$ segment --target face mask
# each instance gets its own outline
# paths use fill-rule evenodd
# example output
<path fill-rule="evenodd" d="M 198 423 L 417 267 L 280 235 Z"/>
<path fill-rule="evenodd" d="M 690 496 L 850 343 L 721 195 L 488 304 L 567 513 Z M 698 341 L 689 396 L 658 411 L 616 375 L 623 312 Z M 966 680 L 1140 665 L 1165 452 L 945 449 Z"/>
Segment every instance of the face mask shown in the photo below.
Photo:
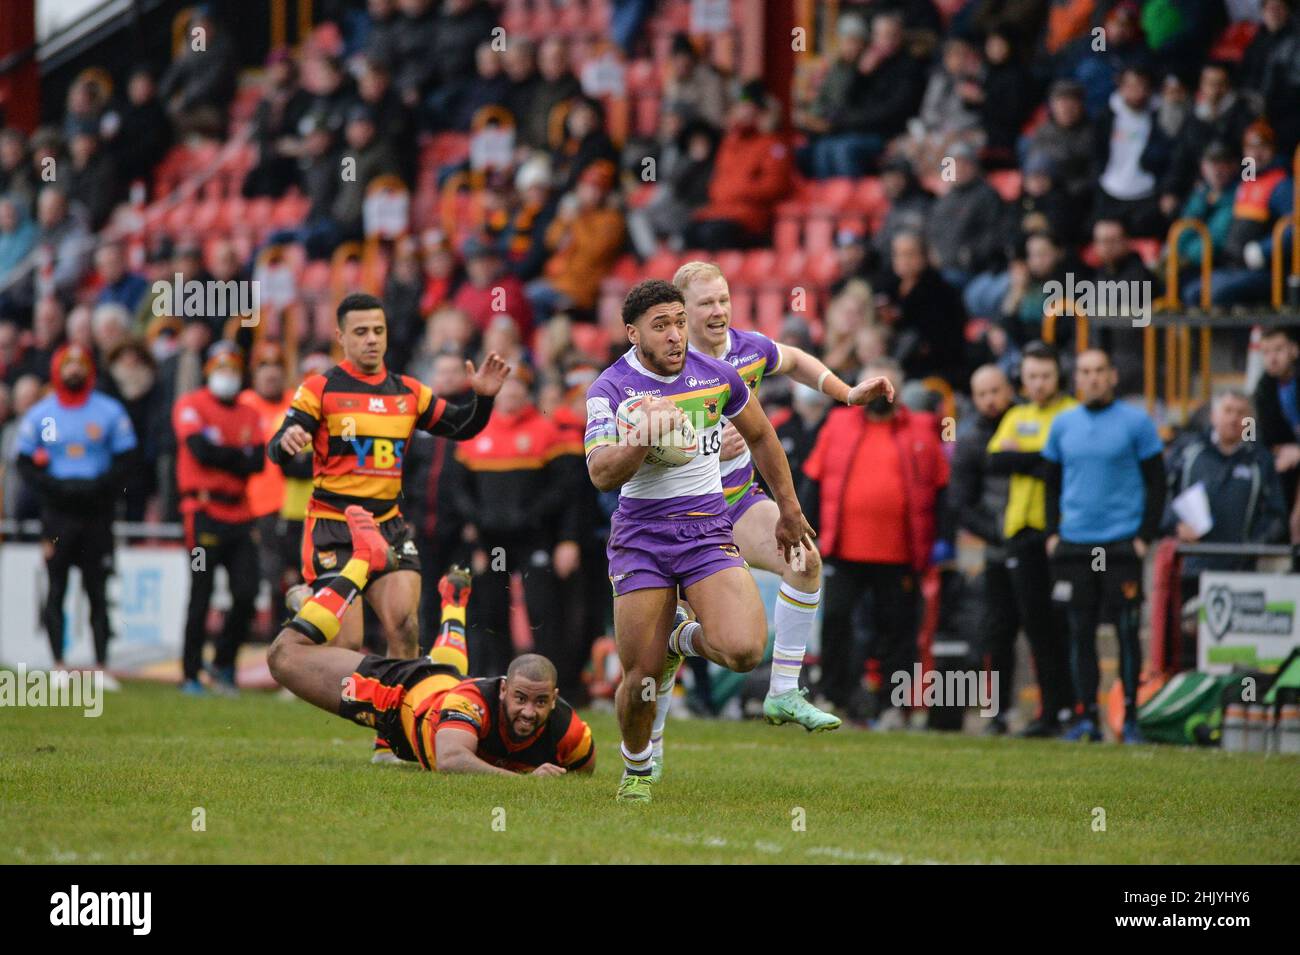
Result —
<path fill-rule="evenodd" d="M 874 415 L 883 416 L 890 414 L 892 409 L 892 404 L 886 396 L 878 395 L 870 400 L 866 406 L 869 412 Z"/>
<path fill-rule="evenodd" d="M 150 348 L 151 354 L 157 363 L 161 363 L 169 358 L 179 350 L 179 342 L 175 337 L 167 336 L 159 336 L 153 343 Z"/>
<path fill-rule="evenodd" d="M 240 389 L 241 381 L 240 376 L 232 372 L 217 371 L 210 376 L 208 384 L 209 388 L 218 399 L 224 401 L 230 401 L 237 395 Z"/>

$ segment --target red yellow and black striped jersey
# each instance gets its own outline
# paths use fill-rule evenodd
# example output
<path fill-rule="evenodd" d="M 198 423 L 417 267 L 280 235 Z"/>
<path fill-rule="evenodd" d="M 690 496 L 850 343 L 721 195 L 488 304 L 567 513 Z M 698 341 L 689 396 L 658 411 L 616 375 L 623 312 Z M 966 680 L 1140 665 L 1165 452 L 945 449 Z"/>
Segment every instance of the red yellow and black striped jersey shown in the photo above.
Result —
<path fill-rule="evenodd" d="M 588 763 L 594 755 L 594 744 L 590 728 L 562 698 L 558 699 L 546 722 L 528 738 L 519 741 L 511 738 L 501 718 L 501 686 L 505 676 L 465 680 L 445 693 L 437 704 L 436 719 L 425 719 L 432 726 L 425 731 L 432 736 L 442 729 L 454 728 L 474 733 L 478 740 L 476 756 L 492 765 L 509 771 L 527 773 L 547 762 L 575 771 Z"/>
<path fill-rule="evenodd" d="M 286 428 L 297 424 L 313 436 L 313 493 L 307 516 L 342 520 L 345 507 L 356 504 L 366 507 L 380 522 L 398 515 L 403 461 L 411 434 L 416 428 L 459 441 L 476 435 L 488 421 L 493 399 L 473 396 L 468 404 L 450 404 L 416 379 L 385 370 L 367 375 L 345 360 L 331 370 L 306 378 L 296 391 L 279 432 L 273 437 L 268 453 L 277 464 L 283 453 L 279 442 Z"/>

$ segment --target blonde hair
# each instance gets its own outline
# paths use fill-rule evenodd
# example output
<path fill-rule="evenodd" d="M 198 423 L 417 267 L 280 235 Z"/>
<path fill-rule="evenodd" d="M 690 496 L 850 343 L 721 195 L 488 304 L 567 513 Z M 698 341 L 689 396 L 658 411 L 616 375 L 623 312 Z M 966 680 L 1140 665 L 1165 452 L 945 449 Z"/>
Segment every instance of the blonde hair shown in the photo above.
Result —
<path fill-rule="evenodd" d="M 680 291 L 685 292 L 692 283 L 698 280 L 706 281 L 717 278 L 726 279 L 721 270 L 716 264 L 702 261 L 690 261 L 680 266 L 673 277 L 672 284 Z"/>

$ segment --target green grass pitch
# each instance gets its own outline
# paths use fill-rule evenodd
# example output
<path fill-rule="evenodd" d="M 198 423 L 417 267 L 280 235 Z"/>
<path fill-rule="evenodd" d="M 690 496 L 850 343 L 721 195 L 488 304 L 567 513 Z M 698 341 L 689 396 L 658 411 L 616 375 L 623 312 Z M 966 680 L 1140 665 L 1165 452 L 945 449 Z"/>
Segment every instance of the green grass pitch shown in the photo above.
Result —
<path fill-rule="evenodd" d="M 0 712 L 0 863 L 435 863 L 439 862 L 692 863 L 795 862 L 1300 863 L 1300 759 L 1149 746 L 1132 748 L 924 734 L 877 734 L 847 729 L 813 737 L 791 726 L 683 721 L 669 724 L 667 773 L 649 806 L 624 806 L 612 800 L 619 772 L 616 726 L 608 714 L 591 717 L 599 750 L 595 778 L 505 780 L 440 776 L 405 767 L 370 766 L 368 733 L 299 702 L 251 692 L 239 700 L 182 698 L 172 687 L 130 684 L 123 693 L 107 696 L 102 717 L 85 719 L 79 710 L 9 709 Z M 202 808 L 206 831 L 194 831 L 197 808 Z"/>

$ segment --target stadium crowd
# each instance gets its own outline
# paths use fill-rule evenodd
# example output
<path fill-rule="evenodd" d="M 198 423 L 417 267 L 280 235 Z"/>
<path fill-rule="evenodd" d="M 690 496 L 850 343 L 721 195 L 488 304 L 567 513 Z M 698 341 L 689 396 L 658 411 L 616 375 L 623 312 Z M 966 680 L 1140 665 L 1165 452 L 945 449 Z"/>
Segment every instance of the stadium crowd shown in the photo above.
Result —
<path fill-rule="evenodd" d="M 563 696 L 579 702 L 592 645 L 610 626 L 603 542 L 616 498 L 593 489 L 580 458 L 586 386 L 627 344 L 601 308 L 611 281 L 694 255 L 743 262 L 739 252 L 771 248 L 784 205 L 809 190 L 870 176 L 881 192 L 875 215 L 835 216 L 826 281 L 808 282 L 815 308 L 788 304 L 770 332 L 817 355 L 849 382 L 872 370 L 897 377 L 902 402 L 865 418 L 778 378 L 761 393 L 805 492 L 829 567 L 820 694 L 845 709 L 888 710 L 888 686 L 866 705 L 859 698 L 867 655 L 889 673 L 916 659 L 919 602 L 888 599 L 951 556 L 959 529 L 985 542 L 990 587 L 978 633 L 1005 680 L 1019 626 L 1031 640 L 1046 722 L 1074 701 L 1041 560 L 1030 575 L 1014 570 L 1043 555 L 1062 518 L 1045 507 L 1046 429 L 1010 463 L 984 452 L 1020 392 L 1030 419 L 1046 425 L 1077 374 L 1070 323 L 1057 327 L 1059 354 L 1041 343 L 1049 283 L 1093 279 L 1151 283 L 1158 297 L 1200 302 L 1200 233 L 1185 231 L 1172 251 L 1162 240 L 1179 217 L 1202 220 L 1214 252 L 1209 301 L 1216 307 L 1267 305 L 1274 222 L 1293 209 L 1292 159 L 1300 139 L 1300 21 L 1290 0 L 1211 3 L 1117 0 L 884 0 L 839 4 L 816 67 L 798 72 L 789 112 L 761 79 L 725 74 L 702 37 L 676 32 L 661 56 L 649 47 L 655 3 L 616 1 L 608 26 L 623 65 L 655 59 L 656 123 L 616 131 L 595 71 L 580 69 L 579 42 L 556 32 L 537 42 L 509 30 L 509 7 L 476 0 L 372 0 L 326 4 L 310 40 L 267 57 L 248 128 L 256 155 L 239 188 L 245 200 L 302 194 L 306 213 L 264 243 L 300 246 L 306 260 L 327 260 L 342 243 L 366 238 L 366 200 L 374 183 L 397 181 L 410 193 L 463 180 L 472 199 L 455 231 L 439 222 L 390 242 L 380 292 L 388 321 L 388 366 L 451 396 L 469 388 L 463 360 L 497 352 L 516 368 L 481 439 L 461 445 L 422 434 L 405 454 L 402 505 L 422 555 L 424 628 L 437 629 L 436 579 L 454 562 L 469 562 L 479 576 L 470 616 L 471 654 L 481 672 L 498 672 L 512 655 L 510 578 L 492 563 L 498 552 L 519 576 L 535 644 L 554 648 Z M 31 132 L 0 129 L 0 436 L 4 518 L 47 520 L 58 490 L 35 478 L 23 423 L 48 392 L 65 393 L 69 368 L 119 407 L 135 436 L 119 518 L 178 522 L 187 508 L 177 487 L 177 403 L 232 372 L 265 442 L 275 432 L 299 381 L 338 358 L 319 329 L 280 344 L 240 326 L 238 310 L 187 317 L 158 306 L 154 278 L 223 282 L 253 278 L 258 251 L 225 237 L 152 236 L 143 249 L 109 223 L 118 207 L 153 195 L 155 167 L 173 143 L 229 139 L 240 76 L 238 56 L 221 23 L 200 9 L 191 24 L 208 30 L 207 48 L 121 76 L 123 96 L 96 70 L 71 85 L 60 121 Z M 1268 504 L 1215 498 L 1214 540 L 1300 541 L 1296 504 L 1300 435 L 1293 337 L 1274 330 L 1262 342 L 1266 370 L 1253 394 L 1228 393 L 1172 446 L 1167 471 L 1173 492 L 1248 459 L 1267 489 Z M 293 464 L 264 466 L 247 488 L 261 574 L 279 601 L 295 582 L 311 468 L 303 455 Z M 487 159 L 471 154 L 428 169 L 422 146 L 438 135 L 510 131 Z M 1142 362 L 1136 333 L 1103 331 L 1121 396 L 1138 391 Z M 1157 507 L 1129 537 L 1192 534 Z M 863 646 L 857 596 L 873 593 L 872 647 Z M 1007 512 L 1017 482 L 1038 482 L 1022 515 Z M 1233 441 L 1233 423 L 1255 414 L 1260 443 Z M 1164 288 L 1164 261 L 1175 252 L 1182 266 L 1177 289 Z M 68 479 L 97 481 L 123 464 L 107 454 L 99 471 Z M 954 412 L 960 432 L 941 440 L 940 417 Z M 1122 536 L 1091 527 L 1076 544 Z M 529 449 L 505 468 L 499 447 Z M 1052 367 L 1032 382 L 1025 363 Z"/>

